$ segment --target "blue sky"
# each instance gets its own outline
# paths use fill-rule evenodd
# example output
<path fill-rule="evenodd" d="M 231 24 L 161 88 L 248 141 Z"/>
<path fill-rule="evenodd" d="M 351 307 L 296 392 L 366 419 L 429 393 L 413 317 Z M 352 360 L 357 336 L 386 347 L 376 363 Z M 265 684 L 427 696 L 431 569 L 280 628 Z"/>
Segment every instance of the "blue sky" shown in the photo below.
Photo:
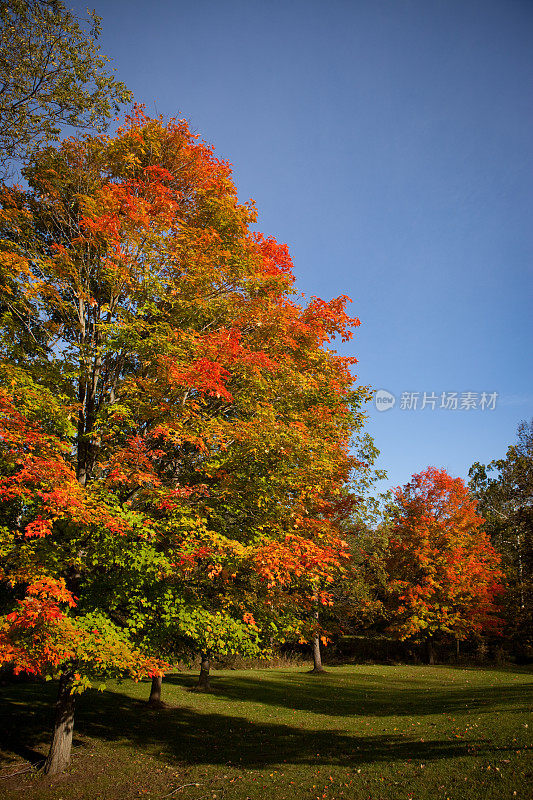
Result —
<path fill-rule="evenodd" d="M 384 413 L 370 407 L 368 427 L 381 451 L 380 466 L 390 472 L 386 485 L 398 485 L 431 463 L 465 478 L 470 464 L 503 456 L 520 420 L 533 415 L 531 295 L 533 280 L 533 119 L 533 3 L 528 0 L 276 0 L 203 0 L 189 1 L 93 0 L 103 20 L 102 50 L 112 58 L 118 74 L 150 112 L 182 116 L 232 164 L 241 200 L 254 197 L 259 211 L 259 230 L 289 244 L 300 290 L 327 298 L 345 293 L 353 298 L 352 312 L 363 322 L 355 338 L 342 352 L 357 356 L 359 381 L 395 394 L 396 406 Z M 440 393 L 498 392 L 495 410 L 420 409 L 424 392 Z M 420 392 L 418 409 L 400 408 L 401 392 Z M 71 3 L 80 14 L 85 14 L 85 3 Z"/>

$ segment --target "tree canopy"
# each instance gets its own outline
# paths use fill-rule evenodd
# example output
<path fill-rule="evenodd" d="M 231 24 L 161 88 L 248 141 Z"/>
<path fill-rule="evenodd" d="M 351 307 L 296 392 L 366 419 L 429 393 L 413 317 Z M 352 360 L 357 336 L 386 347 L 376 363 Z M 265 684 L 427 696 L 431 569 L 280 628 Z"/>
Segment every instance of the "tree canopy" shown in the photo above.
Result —
<path fill-rule="evenodd" d="M 416 638 L 430 642 L 436 637 L 450 635 L 459 640 L 474 632 L 498 628 L 494 599 L 501 590 L 500 558 L 483 529 L 483 520 L 477 513 L 475 499 L 460 478 L 452 478 L 445 470 L 428 467 L 425 471 L 414 475 L 409 483 L 395 491 L 395 505 L 385 560 L 386 571 L 390 578 L 386 585 L 385 605 L 389 614 L 389 629 L 402 639 Z"/>
<path fill-rule="evenodd" d="M 58 0 L 11 0 L 0 2 L 0 166 L 5 173 L 14 160 L 25 159 L 35 145 L 58 138 L 64 126 L 71 126 L 77 129 L 103 129 L 120 104 L 131 99 L 131 94 L 106 67 L 109 59 L 101 54 L 97 42 L 100 32 L 101 20 L 93 11 L 88 14 L 89 28 Z"/>

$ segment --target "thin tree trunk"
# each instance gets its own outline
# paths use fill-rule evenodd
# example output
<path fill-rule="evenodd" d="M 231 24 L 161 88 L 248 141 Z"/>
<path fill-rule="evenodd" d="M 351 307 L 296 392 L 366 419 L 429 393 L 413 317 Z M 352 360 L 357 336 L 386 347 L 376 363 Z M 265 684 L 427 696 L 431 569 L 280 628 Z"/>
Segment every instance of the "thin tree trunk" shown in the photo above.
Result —
<path fill-rule="evenodd" d="M 430 638 L 426 638 L 426 663 L 429 665 L 435 665 L 435 653 L 433 645 L 433 640 Z"/>
<path fill-rule="evenodd" d="M 67 767 L 70 761 L 74 722 L 75 697 L 72 693 L 72 673 L 63 673 L 60 678 L 58 696 L 56 704 L 56 713 L 54 734 L 46 762 L 44 766 L 44 773 L 52 775 L 60 773 Z"/>
<path fill-rule="evenodd" d="M 522 541 L 520 536 L 520 532 L 518 530 L 517 535 L 517 552 L 518 574 L 518 584 L 520 604 L 520 609 L 522 612 L 525 608 L 524 587 L 523 575 L 522 552 Z"/>
<path fill-rule="evenodd" d="M 199 679 L 194 691 L 202 691 L 207 692 L 211 691 L 210 678 L 210 653 L 209 651 L 201 653 L 201 665 Z"/>
<path fill-rule="evenodd" d="M 320 645 L 320 637 L 318 629 L 312 638 L 312 647 L 314 667 L 311 671 L 312 674 L 317 674 L 326 672 L 324 671 L 322 664 Z M 317 625 L 319 624 L 319 615 L 318 602 L 314 614 Z"/>
<path fill-rule="evenodd" d="M 80 344 L 89 344 L 94 356 L 82 358 L 80 365 L 81 375 L 78 390 L 79 411 L 78 416 L 77 443 L 77 478 L 80 485 L 85 486 L 91 479 L 95 464 L 98 448 L 92 436 L 98 411 L 97 394 L 103 366 L 102 355 L 100 351 L 101 339 L 98 327 L 98 311 L 88 309 L 83 299 L 79 298 L 78 316 L 80 323 Z M 89 366 L 89 358 L 93 359 Z"/>
<path fill-rule="evenodd" d="M 162 676 L 153 676 L 152 679 L 150 694 L 148 702 L 149 706 L 159 707 L 163 705 L 161 700 L 162 682 Z"/>

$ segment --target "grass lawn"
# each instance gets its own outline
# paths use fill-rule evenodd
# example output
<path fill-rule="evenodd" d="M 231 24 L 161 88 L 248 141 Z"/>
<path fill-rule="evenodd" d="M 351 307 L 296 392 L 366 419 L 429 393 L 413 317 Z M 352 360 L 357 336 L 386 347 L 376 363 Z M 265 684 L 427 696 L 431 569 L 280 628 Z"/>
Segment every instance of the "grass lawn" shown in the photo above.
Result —
<path fill-rule="evenodd" d="M 166 678 L 163 689 L 167 708 L 151 711 L 145 706 L 149 684 L 112 683 L 104 693 L 88 692 L 78 702 L 73 756 L 70 769 L 63 775 L 48 779 L 35 771 L 9 776 L 45 755 L 49 739 L 55 686 L 51 684 L 17 684 L 1 688 L 0 797 L 34 800 L 124 800 L 165 797 L 180 800 L 300 800 L 353 798 L 370 800 L 529 800 L 533 795 L 531 670 L 363 665 L 332 667 L 320 678 L 297 669 L 214 672 L 212 694 L 204 695 L 185 691 L 196 682 L 193 673 L 180 673 Z"/>

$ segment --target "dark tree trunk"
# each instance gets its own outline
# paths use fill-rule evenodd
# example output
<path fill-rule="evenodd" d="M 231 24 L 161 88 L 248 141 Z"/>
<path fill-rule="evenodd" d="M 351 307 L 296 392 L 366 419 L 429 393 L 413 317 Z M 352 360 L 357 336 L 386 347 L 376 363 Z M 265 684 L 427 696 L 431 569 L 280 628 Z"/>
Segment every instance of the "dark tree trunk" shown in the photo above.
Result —
<path fill-rule="evenodd" d="M 318 629 L 313 637 L 312 642 L 313 660 L 314 664 L 313 668 L 310 672 L 313 674 L 325 673 L 322 664 L 320 645 L 320 637 Z M 319 617 L 318 602 L 314 615 L 318 626 L 319 621 Z"/>
<path fill-rule="evenodd" d="M 162 682 L 162 676 L 153 676 L 152 679 L 150 694 L 148 702 L 149 706 L 159 707 L 163 705 L 161 700 Z"/>
<path fill-rule="evenodd" d="M 60 679 L 56 710 L 55 727 L 52 741 L 46 762 L 44 766 L 44 773 L 52 775 L 60 773 L 69 765 L 72 743 L 74 720 L 75 697 L 72 693 L 72 673 L 63 673 Z"/>
<path fill-rule="evenodd" d="M 201 665 L 199 679 L 195 689 L 197 691 L 202 691 L 206 692 L 211 691 L 210 678 L 210 652 L 205 652 L 201 654 Z"/>
<path fill-rule="evenodd" d="M 432 639 L 429 637 L 426 641 L 426 663 L 429 665 L 435 665 L 435 653 Z"/>
<path fill-rule="evenodd" d="M 313 638 L 312 643 L 313 659 L 314 665 L 311 673 L 321 673 L 325 672 L 322 665 L 320 645 L 320 638 L 318 632 Z"/>

